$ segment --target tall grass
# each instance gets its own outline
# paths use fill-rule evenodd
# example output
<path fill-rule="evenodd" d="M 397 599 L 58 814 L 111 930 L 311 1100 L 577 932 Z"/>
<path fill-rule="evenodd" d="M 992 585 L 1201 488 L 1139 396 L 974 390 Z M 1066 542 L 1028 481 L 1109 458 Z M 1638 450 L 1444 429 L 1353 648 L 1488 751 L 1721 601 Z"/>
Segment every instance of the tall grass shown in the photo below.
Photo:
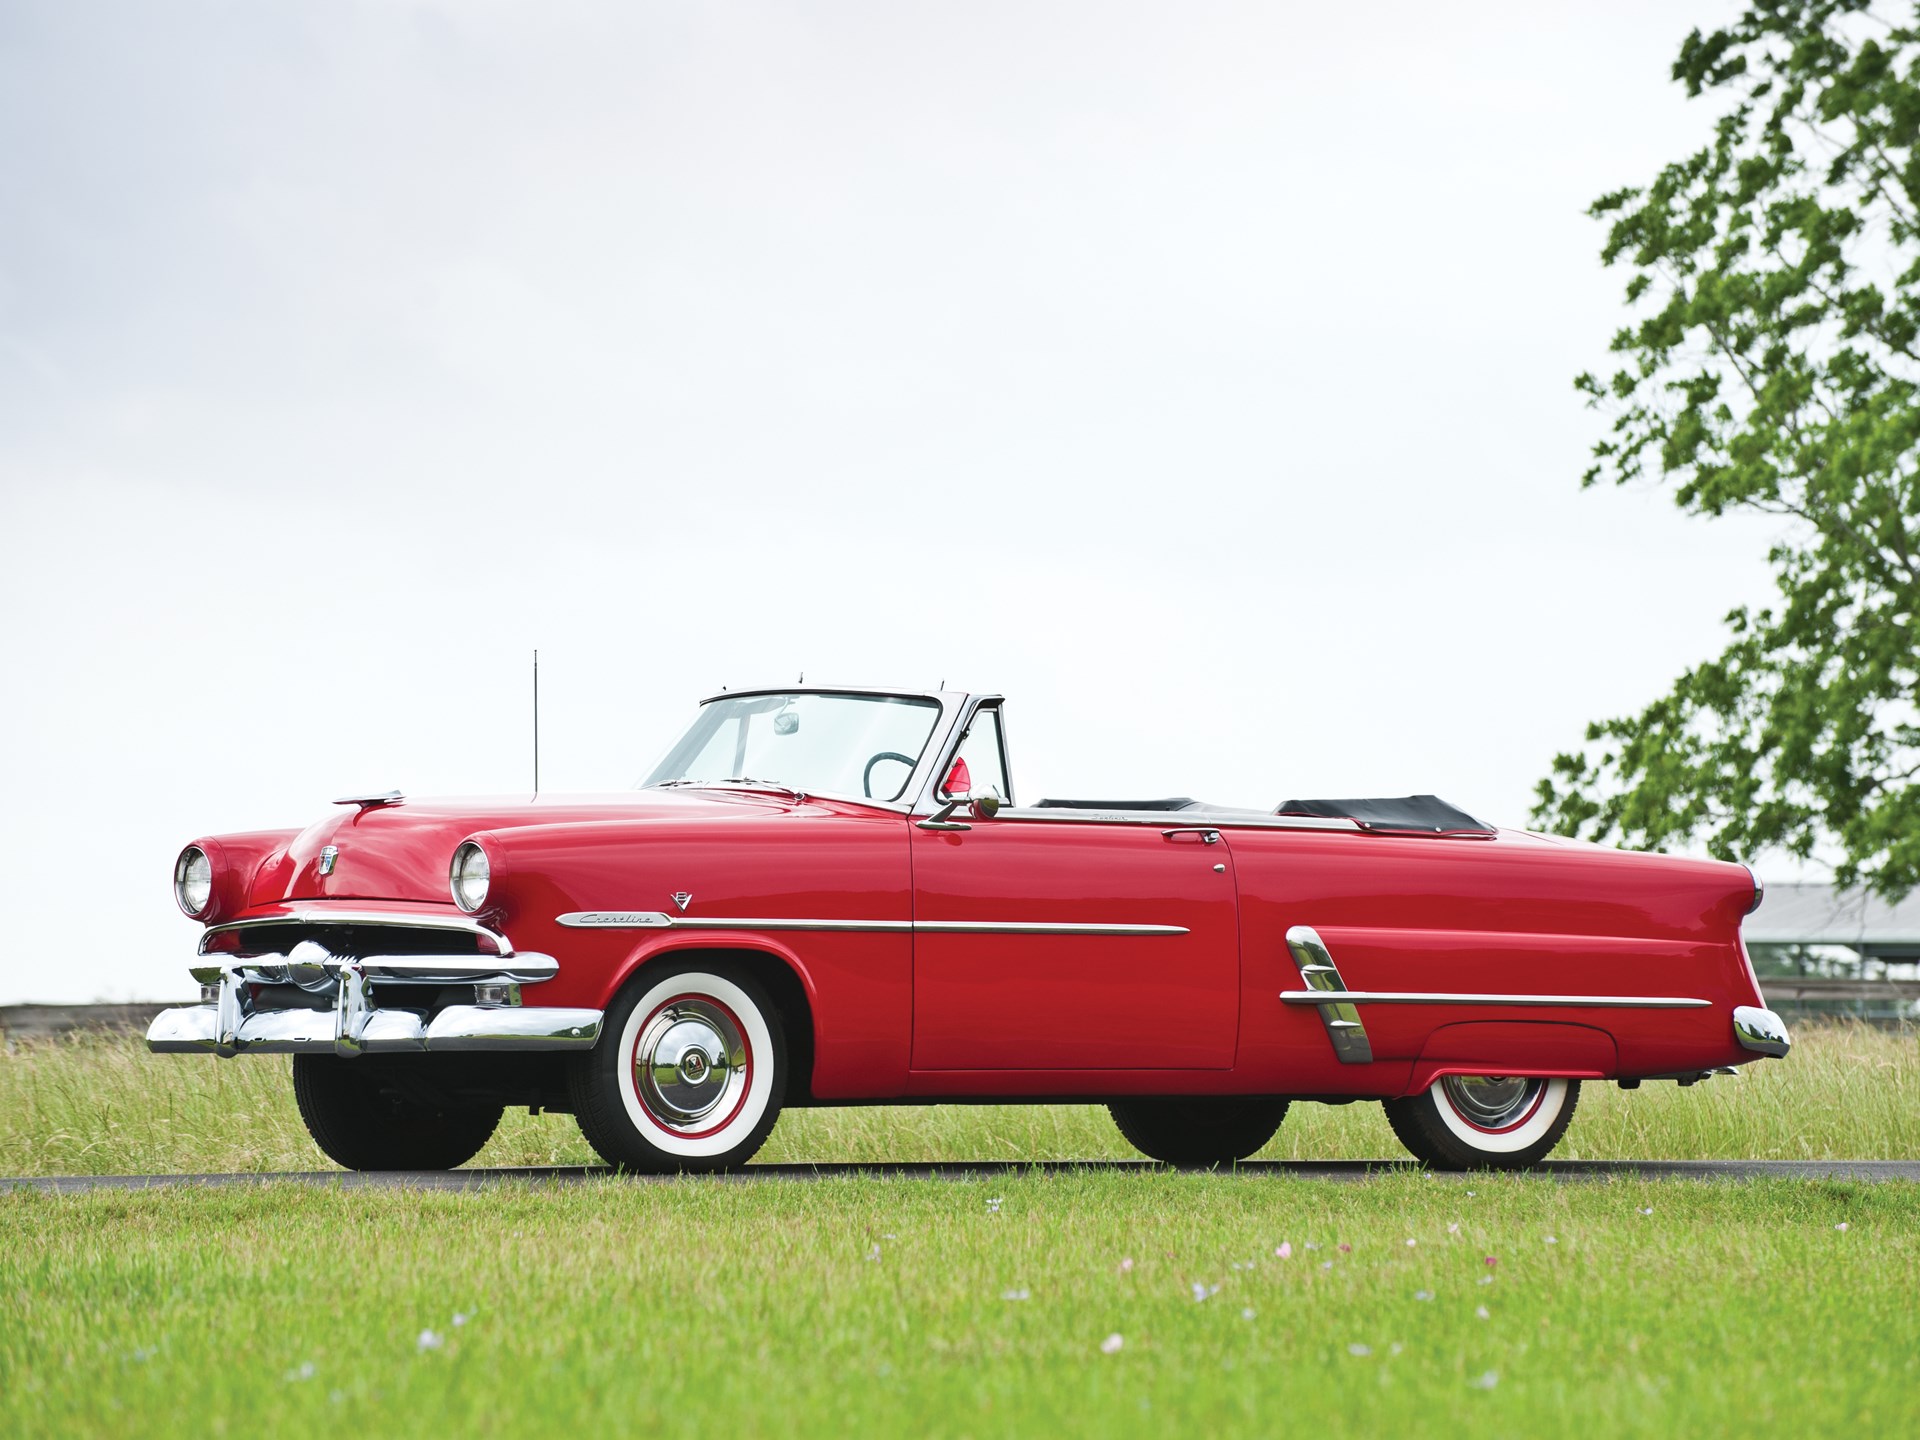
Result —
<path fill-rule="evenodd" d="M 136 1037 L 84 1035 L 0 1051 L 0 1175 L 313 1169 L 327 1164 L 311 1144 L 293 1105 L 288 1062 L 282 1057 L 207 1058 L 151 1055 Z M 1785 1159 L 1920 1158 L 1920 1047 L 1915 1034 L 1842 1024 L 1803 1029 L 1791 1056 L 1686 1088 L 1651 1081 L 1635 1092 L 1589 1083 L 1557 1156 L 1565 1158 L 1670 1159 L 1743 1158 Z M 1133 1158 L 1100 1106 L 944 1106 L 789 1110 L 780 1121 L 760 1158 L 784 1163 Z M 1377 1105 L 1296 1105 L 1263 1157 L 1297 1159 L 1390 1158 L 1403 1154 Z M 511 1112 L 476 1165 L 588 1164 L 595 1160 L 569 1117 Z"/>

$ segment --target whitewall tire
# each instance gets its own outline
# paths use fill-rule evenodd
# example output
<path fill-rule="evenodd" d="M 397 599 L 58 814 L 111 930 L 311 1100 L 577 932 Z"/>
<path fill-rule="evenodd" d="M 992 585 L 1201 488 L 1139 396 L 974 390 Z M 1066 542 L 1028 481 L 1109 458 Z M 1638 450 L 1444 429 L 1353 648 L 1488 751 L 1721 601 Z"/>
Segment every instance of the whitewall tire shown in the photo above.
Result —
<path fill-rule="evenodd" d="M 661 961 L 643 967 L 608 1010 L 599 1045 L 574 1060 L 571 1077 L 576 1116 L 586 1138 L 610 1165 L 640 1172 L 721 1170 L 742 1164 L 758 1150 L 777 1118 L 786 1082 L 786 1046 L 779 1013 L 751 977 L 724 961 Z"/>
<path fill-rule="evenodd" d="M 1579 1080 L 1550 1077 L 1445 1076 L 1420 1094 L 1384 1102 L 1387 1116 L 1398 1138 L 1419 1161 L 1441 1169 L 1515 1169 L 1534 1165 L 1554 1148 L 1570 1123 L 1578 1101 Z"/>

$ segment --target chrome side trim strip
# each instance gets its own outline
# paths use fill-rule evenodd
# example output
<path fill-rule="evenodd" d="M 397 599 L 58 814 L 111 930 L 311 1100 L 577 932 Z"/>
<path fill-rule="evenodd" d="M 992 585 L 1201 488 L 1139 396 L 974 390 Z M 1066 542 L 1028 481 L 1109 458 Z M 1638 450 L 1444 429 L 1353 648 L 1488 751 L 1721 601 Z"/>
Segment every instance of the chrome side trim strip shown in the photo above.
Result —
<path fill-rule="evenodd" d="M 1357 991 L 1342 989 L 1283 991 L 1279 997 L 1283 1003 L 1297 1005 L 1324 1005 L 1330 1001 L 1348 1005 L 1378 1004 L 1649 1009 L 1691 1009 L 1711 1006 L 1710 1000 L 1688 997 L 1557 995 L 1496 993 L 1409 992 Z"/>
<path fill-rule="evenodd" d="M 1024 922 L 915 921 L 911 927 L 917 932 L 950 933 L 1131 936 L 1177 935 L 1190 933 L 1187 927 L 1169 925 Z"/>
<path fill-rule="evenodd" d="M 1113 811 L 1058 808 L 1023 808 L 1005 807 L 999 813 L 998 822 L 1021 821 L 1124 824 L 1166 827 L 1170 820 L 1187 819 L 1195 823 L 1190 827 L 1211 830 L 1258 829 L 1309 830 L 1361 833 L 1362 827 L 1348 818 L 1249 814 L 1244 816 L 1214 813 L 1169 811 Z"/>
<path fill-rule="evenodd" d="M 1347 1064 L 1369 1064 L 1372 1060 L 1370 1041 L 1357 1010 L 1347 998 L 1348 993 L 1325 943 L 1312 927 L 1301 925 L 1288 928 L 1285 941 L 1309 989 L 1303 992 L 1284 992 L 1282 998 L 1298 994 L 1309 998 L 1296 1003 L 1316 1004 L 1338 1061 Z"/>
<path fill-rule="evenodd" d="M 666 928 L 696 930 L 808 931 L 1136 936 L 1180 935 L 1190 933 L 1186 926 L 1046 922 L 842 920 L 826 919 L 741 917 L 736 918 L 672 916 L 662 912 L 590 911 L 565 913 L 557 917 L 557 923 L 574 928 L 619 929 Z"/>
<path fill-rule="evenodd" d="M 212 936 L 225 932 L 276 925 L 342 925 L 445 930 L 473 935 L 494 944 L 498 957 L 508 957 L 514 954 L 511 944 L 503 934 L 467 917 L 437 912 L 377 912 L 296 907 L 285 914 L 244 918 L 208 927 L 201 937 L 198 953 L 206 955 Z"/>
<path fill-rule="evenodd" d="M 618 929 L 645 929 L 649 928 L 841 931 L 912 931 L 912 921 L 808 919 L 804 918 L 723 918 L 671 916 L 663 912 L 631 911 L 587 911 L 564 913 L 555 918 L 560 925 L 573 928 Z"/>

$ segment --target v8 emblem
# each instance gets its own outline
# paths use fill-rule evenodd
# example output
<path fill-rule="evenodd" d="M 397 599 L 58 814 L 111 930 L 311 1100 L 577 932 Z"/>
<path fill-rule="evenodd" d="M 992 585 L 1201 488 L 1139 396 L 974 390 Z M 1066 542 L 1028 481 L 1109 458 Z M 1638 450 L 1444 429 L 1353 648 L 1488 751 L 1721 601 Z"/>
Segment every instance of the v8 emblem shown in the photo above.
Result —
<path fill-rule="evenodd" d="M 690 892 L 680 891 L 672 894 L 670 898 L 674 901 L 680 912 L 685 913 L 693 897 Z"/>

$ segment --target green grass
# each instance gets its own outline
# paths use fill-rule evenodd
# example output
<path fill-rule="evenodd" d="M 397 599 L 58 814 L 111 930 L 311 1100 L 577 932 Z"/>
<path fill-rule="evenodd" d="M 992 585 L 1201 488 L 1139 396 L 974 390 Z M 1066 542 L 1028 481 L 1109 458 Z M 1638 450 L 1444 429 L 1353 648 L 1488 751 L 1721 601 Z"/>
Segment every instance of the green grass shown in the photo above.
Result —
<path fill-rule="evenodd" d="M 1437 1179 L 1401 1172 L 1359 1183 L 1148 1173 L 1017 1175 L 965 1182 L 850 1177 L 740 1185 L 706 1180 L 442 1194 L 271 1185 L 235 1190 L 0 1196 L 0 1434 L 223 1435 L 567 1432 L 660 1435 L 1407 1435 L 1911 1433 L 1920 1425 L 1920 1186 L 1780 1182 L 1547 1182 L 1535 1178 Z"/>
<path fill-rule="evenodd" d="M 329 1168 L 298 1121 L 285 1057 L 154 1057 L 132 1037 L 86 1036 L 0 1052 L 0 1175 L 234 1171 Z M 1807 1028 L 1785 1060 L 1756 1062 L 1735 1079 L 1722 1077 L 1690 1088 L 1651 1082 L 1633 1093 L 1591 1083 L 1557 1156 L 1567 1158 L 1920 1158 L 1920 1048 L 1915 1034 L 1841 1025 Z M 891 1107 L 790 1111 L 781 1119 L 760 1158 L 771 1161 L 1035 1160 L 1132 1157 L 1101 1107 Z M 1264 1155 L 1270 1158 L 1400 1158 L 1403 1154 L 1377 1105 L 1325 1106 L 1298 1104 Z M 569 1116 L 532 1116 L 512 1112 L 477 1163 L 484 1165 L 586 1164 L 595 1161 Z"/>
<path fill-rule="evenodd" d="M 1019 1172 L 958 1182 L 841 1174 L 818 1181 L 512 1184 L 467 1194 L 284 1185 L 62 1196 L 0 1192 L 0 1434 L 213 1435 L 602 1432 L 659 1435 L 1353 1435 L 1716 1434 L 1765 1428 L 1876 1434 L 1920 1430 L 1920 1186 L 1905 1183 L 1580 1181 L 1387 1173 L 1346 1185 L 1265 1174 Z M 320 1168 L 292 1107 L 284 1061 L 153 1058 L 133 1040 L 92 1037 L 0 1053 L 0 1174 Z M 1807 1031 L 1790 1059 L 1688 1089 L 1591 1087 L 1561 1154 L 1603 1158 L 1920 1156 L 1920 1059 L 1914 1036 L 1840 1027 Z M 1128 1154 L 1103 1112 L 1089 1106 L 795 1111 L 782 1118 L 764 1158 L 799 1161 L 1094 1158 Z M 1307 1157 L 1396 1156 L 1377 1106 L 1298 1107 L 1268 1154 Z M 590 1157 L 569 1119 L 511 1116 L 481 1163 L 586 1162 Z"/>

